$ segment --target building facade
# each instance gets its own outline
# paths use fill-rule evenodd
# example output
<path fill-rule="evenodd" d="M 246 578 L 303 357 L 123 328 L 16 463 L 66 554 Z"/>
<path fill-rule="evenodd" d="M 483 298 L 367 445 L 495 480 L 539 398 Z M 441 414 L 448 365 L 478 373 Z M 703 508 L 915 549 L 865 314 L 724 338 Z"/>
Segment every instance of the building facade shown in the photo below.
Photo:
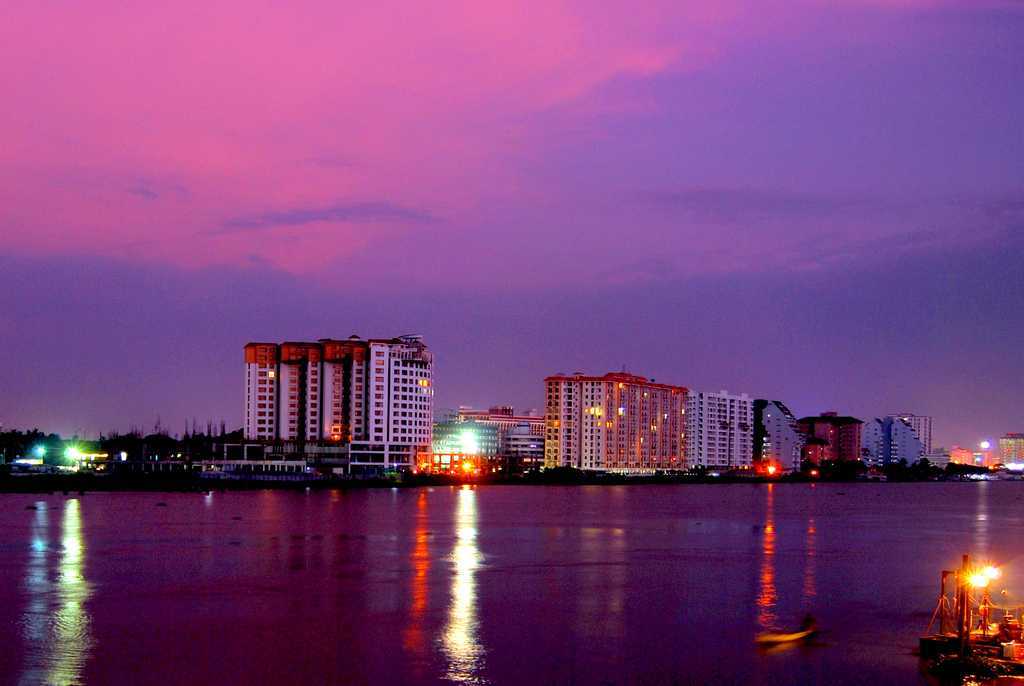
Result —
<path fill-rule="evenodd" d="M 344 446 L 351 466 L 377 468 L 412 467 L 416 454 L 430 451 L 433 419 L 432 355 L 419 336 L 364 340 L 354 336 L 344 340 L 322 339 L 316 342 L 250 343 L 245 346 L 245 411 L 244 438 L 249 441 L 297 444 L 303 453 L 305 444 Z"/>
<path fill-rule="evenodd" d="M 724 390 L 719 392 L 689 391 L 686 404 L 686 443 L 685 448 L 687 468 L 699 467 L 711 469 L 748 469 L 752 467 L 754 455 L 753 439 L 754 417 L 754 400 L 746 394 L 733 395 Z"/>
<path fill-rule="evenodd" d="M 572 467 L 585 470 L 637 473 L 682 469 L 684 465 L 684 419 L 687 388 L 659 383 L 629 373 L 610 373 L 603 376 L 588 376 L 578 373 L 573 375 L 554 375 L 545 380 L 546 389 L 545 468 Z"/>
<path fill-rule="evenodd" d="M 1005 465 L 1024 463 L 1024 433 L 1007 433 L 999 439 L 1000 461 Z"/>
<path fill-rule="evenodd" d="M 916 415 L 912 413 L 901 413 L 890 415 L 890 418 L 899 419 L 911 427 L 922 445 L 923 450 L 923 454 L 930 454 L 933 448 L 932 437 L 932 432 L 933 418 L 930 416 Z"/>
<path fill-rule="evenodd" d="M 825 461 L 857 461 L 862 458 L 861 441 L 861 420 L 847 416 L 840 416 L 835 412 L 825 412 L 818 416 L 800 418 L 798 426 L 807 439 L 805 450 L 805 458 L 814 463 Z"/>
<path fill-rule="evenodd" d="M 891 415 L 883 419 L 879 418 L 866 421 L 862 426 L 862 449 L 863 461 L 870 466 L 883 466 L 904 460 L 908 463 L 914 463 L 926 454 L 922 443 L 913 427 L 900 416 Z"/>
<path fill-rule="evenodd" d="M 802 455 L 805 438 L 799 430 L 796 417 L 782 401 L 759 399 L 754 401 L 754 426 L 753 447 L 755 463 L 765 463 L 775 465 L 783 470 L 799 471 L 801 465 Z"/>

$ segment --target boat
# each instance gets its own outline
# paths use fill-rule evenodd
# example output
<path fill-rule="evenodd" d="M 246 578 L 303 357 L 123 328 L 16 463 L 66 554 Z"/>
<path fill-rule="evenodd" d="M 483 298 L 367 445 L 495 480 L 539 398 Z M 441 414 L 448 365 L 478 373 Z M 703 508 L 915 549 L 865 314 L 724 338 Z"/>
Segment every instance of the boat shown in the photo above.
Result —
<path fill-rule="evenodd" d="M 755 637 L 755 643 L 764 646 L 770 646 L 805 641 L 812 638 L 819 632 L 814 619 L 809 614 L 803 621 L 798 630 L 784 633 L 780 632 L 762 632 Z"/>

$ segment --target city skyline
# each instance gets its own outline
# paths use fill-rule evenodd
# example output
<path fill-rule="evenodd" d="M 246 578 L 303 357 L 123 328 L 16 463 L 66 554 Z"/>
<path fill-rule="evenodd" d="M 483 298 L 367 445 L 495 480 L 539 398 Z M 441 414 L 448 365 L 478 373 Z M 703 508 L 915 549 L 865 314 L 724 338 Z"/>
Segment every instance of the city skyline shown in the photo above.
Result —
<path fill-rule="evenodd" d="M 239 424 L 235 350 L 247 341 L 406 332 L 423 334 L 438 355 L 438 406 L 542 405 L 545 375 L 626 368 L 701 390 L 729 389 L 783 401 L 803 415 L 830 409 L 865 418 L 909 410 L 936 418 L 934 445 L 971 444 L 1021 429 L 1020 377 L 1024 277 L 1013 257 L 1024 252 L 1024 139 L 1021 135 L 1024 12 L 1018 2 L 926 0 L 726 2 L 657 4 L 640 13 L 625 3 L 550 3 L 538 8 L 438 4 L 430 10 L 373 6 L 353 15 L 333 2 L 294 8 L 184 2 L 166 6 L 12 7 L 0 31 L 8 64 L 28 65 L 0 75 L 8 105 L 0 114 L 4 155 L 0 161 L 0 345 L 12 363 L 0 374 L 0 420 L 5 425 L 87 433 L 212 417 Z"/>

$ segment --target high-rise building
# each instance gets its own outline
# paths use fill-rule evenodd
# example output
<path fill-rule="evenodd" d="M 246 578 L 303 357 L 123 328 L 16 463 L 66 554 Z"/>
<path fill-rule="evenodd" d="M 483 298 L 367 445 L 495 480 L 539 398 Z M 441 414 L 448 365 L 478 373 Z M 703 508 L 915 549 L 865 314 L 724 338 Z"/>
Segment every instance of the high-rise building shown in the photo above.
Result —
<path fill-rule="evenodd" d="M 686 442 L 685 449 L 687 466 L 720 469 L 750 468 L 753 463 L 754 400 L 746 394 L 733 395 L 724 390 L 719 392 L 703 392 L 690 390 L 688 394 L 686 405 Z"/>
<path fill-rule="evenodd" d="M 861 427 L 861 449 L 862 461 L 869 466 L 881 466 L 887 463 L 886 431 L 883 419 L 873 418 L 864 422 Z"/>
<path fill-rule="evenodd" d="M 419 336 L 364 340 L 354 336 L 344 340 L 322 339 L 317 342 L 250 343 L 245 346 L 246 386 L 244 439 L 254 441 L 345 446 L 350 464 L 355 467 L 388 468 L 411 466 L 417 453 L 430 451 L 433 420 L 432 355 Z"/>
<path fill-rule="evenodd" d="M 892 415 L 883 419 L 879 418 L 869 420 L 862 425 L 862 455 L 865 463 L 872 466 L 883 466 L 905 460 L 909 463 L 914 463 L 925 455 L 922 443 L 917 434 L 910 424 L 899 416 Z"/>
<path fill-rule="evenodd" d="M 932 432 L 933 418 L 930 416 L 916 415 L 912 413 L 898 413 L 900 414 L 888 415 L 892 418 L 898 418 L 910 426 L 921 443 L 925 454 L 932 453 Z"/>
<path fill-rule="evenodd" d="M 801 418 L 797 423 L 801 431 L 808 439 L 805 449 L 805 457 L 813 462 L 828 461 L 857 461 L 861 459 L 861 420 L 847 416 L 840 416 L 835 412 L 825 412 L 818 416 Z"/>
<path fill-rule="evenodd" d="M 754 401 L 754 424 L 753 447 L 755 463 L 769 463 L 786 470 L 799 471 L 801 465 L 802 451 L 805 441 L 803 434 L 799 431 L 796 418 L 786 405 L 780 401 L 759 399 Z"/>
<path fill-rule="evenodd" d="M 686 388 L 659 383 L 629 373 L 610 373 L 603 376 L 576 375 L 557 375 L 546 378 L 546 412 L 545 467 L 574 467 L 579 469 L 635 473 L 682 469 L 684 462 L 684 420 Z"/>
<path fill-rule="evenodd" d="M 1024 463 L 1024 433 L 1007 433 L 999 439 L 999 443 L 1000 457 L 1002 464 L 1006 465 L 1015 464 L 1015 465 Z"/>

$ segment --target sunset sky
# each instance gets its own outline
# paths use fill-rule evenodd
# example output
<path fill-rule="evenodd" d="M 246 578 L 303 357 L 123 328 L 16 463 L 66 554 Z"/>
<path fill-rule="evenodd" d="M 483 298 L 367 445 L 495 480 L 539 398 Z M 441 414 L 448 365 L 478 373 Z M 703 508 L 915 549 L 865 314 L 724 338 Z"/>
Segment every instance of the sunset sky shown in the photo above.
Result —
<path fill-rule="evenodd" d="M 0 22 L 0 282 L 0 424 L 88 434 L 161 422 L 176 432 L 191 418 L 241 424 L 244 342 L 421 333 L 437 355 L 437 406 L 510 404 L 541 409 L 545 374 L 627 368 L 668 383 L 782 399 L 800 416 L 830 409 L 863 417 L 906 411 L 935 415 L 936 444 L 968 444 L 1024 428 L 1024 6 L 1018 0 L 807 0 L 487 3 L 483 2 L 34 2 L 12 0 Z"/>

